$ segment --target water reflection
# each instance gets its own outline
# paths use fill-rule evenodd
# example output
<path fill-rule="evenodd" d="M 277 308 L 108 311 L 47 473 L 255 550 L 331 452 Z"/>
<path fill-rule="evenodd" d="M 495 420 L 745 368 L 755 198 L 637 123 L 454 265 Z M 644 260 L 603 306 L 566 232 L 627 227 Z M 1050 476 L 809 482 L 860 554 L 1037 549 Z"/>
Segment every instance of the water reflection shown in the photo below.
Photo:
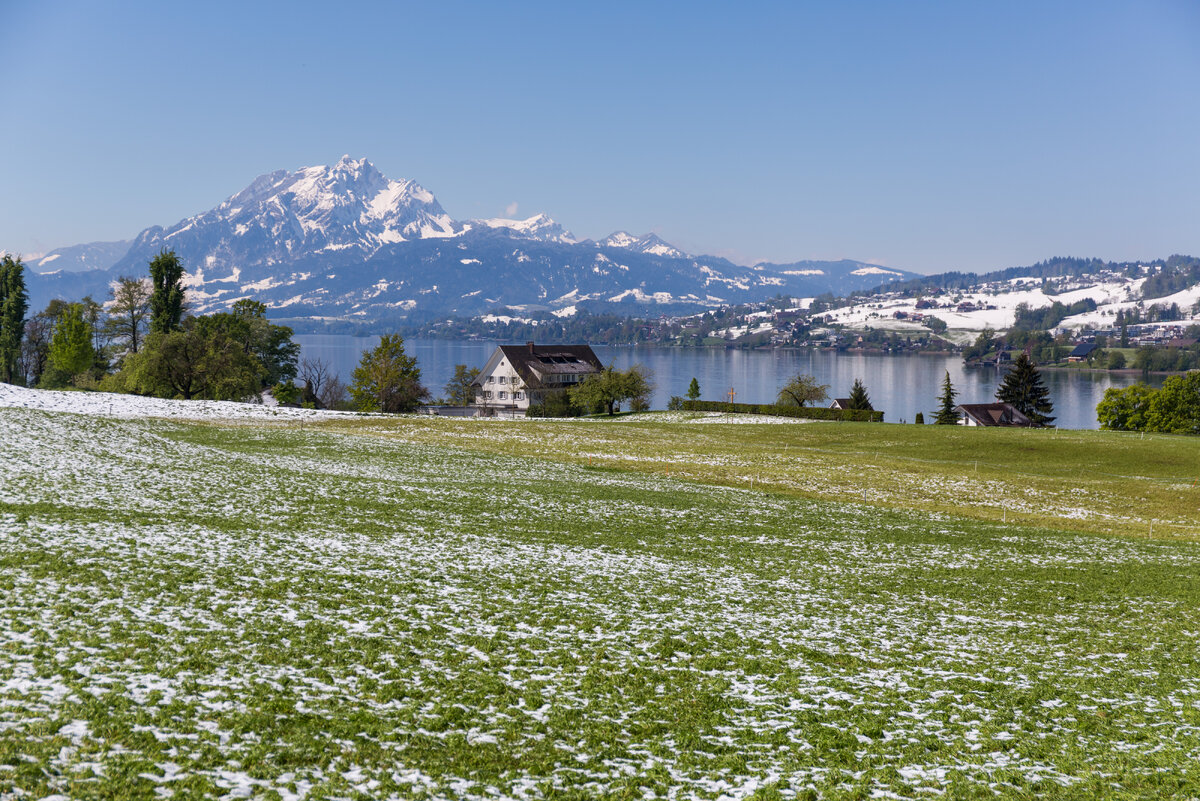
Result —
<path fill-rule="evenodd" d="M 992 368 L 965 368 L 959 356 L 909 355 L 896 356 L 805 350 L 744 351 L 740 350 L 597 346 L 596 353 L 605 362 L 622 369 L 639 362 L 654 371 L 657 387 L 652 406 L 663 409 L 671 395 L 684 395 L 692 377 L 696 377 L 706 400 L 727 400 L 732 388 L 737 402 L 772 403 L 780 386 L 793 374 L 808 373 L 830 386 L 830 397 L 846 397 L 855 378 L 863 379 L 875 408 L 885 410 L 887 422 L 911 422 L 918 411 L 930 417 L 947 370 L 958 393 L 959 403 L 990 403 L 1003 374 Z M 1067 428 L 1098 428 L 1094 410 L 1108 387 L 1132 385 L 1140 376 L 1099 372 L 1044 370 L 1042 375 L 1051 393 L 1057 424 Z M 425 385 L 437 396 L 458 363 L 481 367 L 497 343 L 438 340 L 408 340 L 405 349 L 419 359 Z M 322 358 L 348 383 L 362 352 L 377 345 L 379 337 L 355 337 L 340 335 L 297 335 L 304 356 Z M 1155 376 L 1148 383 L 1161 387 L 1162 378 Z"/>

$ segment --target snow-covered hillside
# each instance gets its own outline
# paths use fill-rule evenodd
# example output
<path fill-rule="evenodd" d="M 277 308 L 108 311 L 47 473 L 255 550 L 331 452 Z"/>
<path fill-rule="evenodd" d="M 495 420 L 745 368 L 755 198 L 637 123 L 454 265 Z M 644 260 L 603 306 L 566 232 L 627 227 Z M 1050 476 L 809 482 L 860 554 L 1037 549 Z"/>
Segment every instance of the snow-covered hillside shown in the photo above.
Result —
<path fill-rule="evenodd" d="M 1140 295 L 1145 278 L 1134 278 L 1118 273 L 1110 272 L 1084 278 L 1059 279 L 1047 282 L 1037 278 L 1016 278 L 1003 282 L 984 283 L 970 290 L 907 297 L 887 292 L 859 299 L 854 304 L 829 311 L 825 315 L 830 321 L 852 329 L 875 328 L 900 331 L 927 330 L 923 319 L 933 316 L 947 323 L 949 338 L 966 342 L 983 329 L 1002 331 L 1013 327 L 1018 306 L 1023 304 L 1032 309 L 1047 308 L 1056 302 L 1069 307 L 1083 300 L 1095 301 L 1096 309 L 1066 317 L 1056 327 L 1062 330 L 1109 328 L 1115 325 L 1118 312 L 1132 312 L 1154 306 L 1178 306 L 1182 316 L 1179 320 L 1148 325 L 1185 325 L 1200 321 L 1196 306 L 1200 299 L 1200 284 L 1162 298 L 1145 299 Z"/>

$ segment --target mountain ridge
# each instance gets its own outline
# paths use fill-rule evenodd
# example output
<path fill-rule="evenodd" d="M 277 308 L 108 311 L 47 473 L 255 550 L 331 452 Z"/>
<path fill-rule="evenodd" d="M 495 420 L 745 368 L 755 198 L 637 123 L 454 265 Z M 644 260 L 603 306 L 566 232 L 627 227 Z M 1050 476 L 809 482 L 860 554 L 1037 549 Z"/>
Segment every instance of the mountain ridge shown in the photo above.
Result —
<path fill-rule="evenodd" d="M 915 273 L 852 261 L 743 266 L 719 257 L 689 254 L 651 233 L 635 236 L 620 230 L 598 241 L 579 239 L 548 215 L 538 214 L 520 221 L 502 218 L 454 220 L 431 192 L 413 180 L 389 180 L 368 159 L 346 156 L 333 165 L 267 172 L 213 208 L 166 226 L 149 226 L 132 239 L 124 253 L 103 271 L 37 274 L 31 292 L 37 299 L 87 291 L 100 298 L 116 276 L 144 274 L 146 264 L 162 249 L 174 250 L 185 264 L 191 309 L 199 313 L 222 310 L 244 296 L 266 302 L 275 316 L 329 318 L 379 324 L 451 314 L 480 314 L 498 306 L 563 311 L 585 304 L 610 308 L 644 307 L 664 312 L 715 307 L 785 294 L 804 296 L 864 289 L 880 281 L 917 278 Z"/>

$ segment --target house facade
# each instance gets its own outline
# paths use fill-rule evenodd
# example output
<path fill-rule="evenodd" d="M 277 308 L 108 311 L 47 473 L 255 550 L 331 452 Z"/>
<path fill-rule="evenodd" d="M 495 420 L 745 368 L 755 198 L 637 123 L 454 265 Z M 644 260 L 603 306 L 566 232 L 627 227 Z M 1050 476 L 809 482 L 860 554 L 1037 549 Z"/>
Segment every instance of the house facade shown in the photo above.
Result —
<path fill-rule="evenodd" d="M 522 346 L 510 345 L 499 346 L 481 369 L 472 386 L 475 392 L 475 405 L 486 414 L 525 413 L 531 402 L 538 403 L 549 392 L 567 390 L 589 377 L 600 373 L 604 367 L 589 345 L 550 345 L 538 346 L 531 341 Z"/>

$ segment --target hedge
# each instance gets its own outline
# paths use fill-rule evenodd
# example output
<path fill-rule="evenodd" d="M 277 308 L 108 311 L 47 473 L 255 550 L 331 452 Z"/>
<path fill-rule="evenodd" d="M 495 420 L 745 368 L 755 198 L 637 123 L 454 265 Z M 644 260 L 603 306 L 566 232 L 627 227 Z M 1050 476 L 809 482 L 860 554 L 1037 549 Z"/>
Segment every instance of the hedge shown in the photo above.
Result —
<path fill-rule="evenodd" d="M 783 406 L 772 404 L 751 404 L 710 401 L 701 401 L 683 400 L 681 408 L 687 411 L 708 411 L 771 415 L 820 420 L 871 422 L 883 422 L 884 412 L 869 410 L 846 410 L 816 407 Z"/>

